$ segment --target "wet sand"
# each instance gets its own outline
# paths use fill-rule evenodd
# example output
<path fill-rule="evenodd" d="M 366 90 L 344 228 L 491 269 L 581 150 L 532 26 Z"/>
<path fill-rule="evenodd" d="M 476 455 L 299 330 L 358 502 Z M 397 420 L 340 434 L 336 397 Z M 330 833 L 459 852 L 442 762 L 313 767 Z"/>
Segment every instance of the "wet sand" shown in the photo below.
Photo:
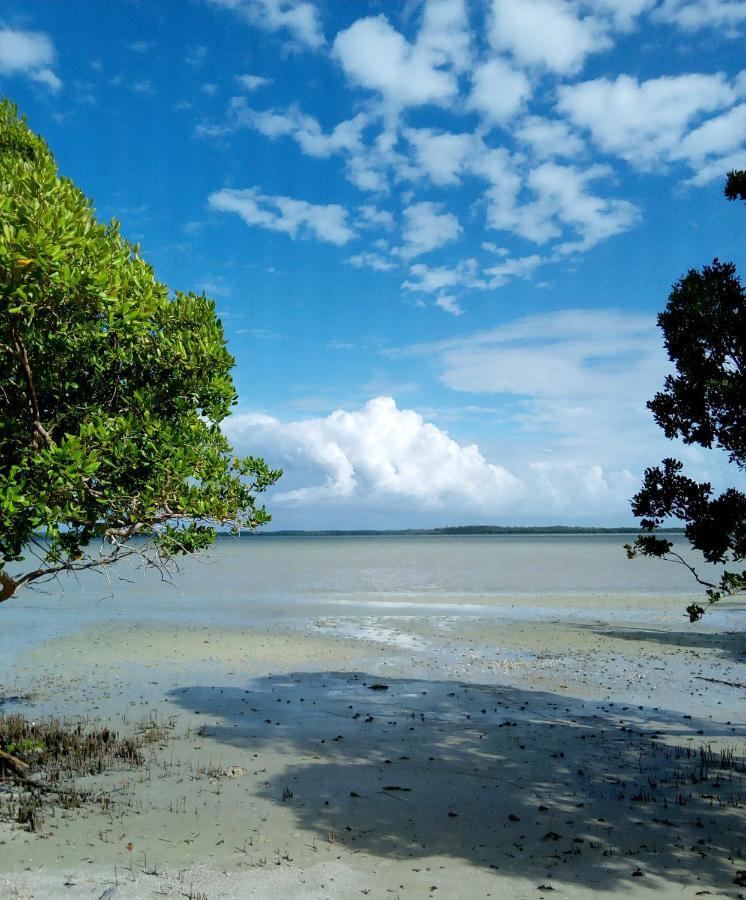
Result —
<path fill-rule="evenodd" d="M 256 607 L 231 626 L 219 615 L 190 619 L 176 600 L 162 599 L 143 621 L 136 610 L 99 608 L 94 621 L 49 627 L 49 600 L 33 599 L 24 608 L 28 645 L 16 634 L 0 669 L 0 711 L 20 711 L 33 718 L 53 714 L 106 722 L 121 731 L 153 718 L 168 725 L 170 740 L 153 748 L 149 766 L 89 780 L 106 786 L 116 802 L 108 813 L 96 807 L 48 814 L 41 834 L 0 825 L 0 896 L 7 897 L 319 897 L 478 897 L 741 896 L 746 887 L 735 883 L 746 866 L 746 772 L 716 768 L 721 751 L 746 752 L 745 689 L 720 682 L 746 684 L 746 648 L 742 606 L 730 602 L 692 626 L 681 616 L 682 596 L 453 596 L 424 600 L 403 596 L 332 602 L 287 600 Z"/>

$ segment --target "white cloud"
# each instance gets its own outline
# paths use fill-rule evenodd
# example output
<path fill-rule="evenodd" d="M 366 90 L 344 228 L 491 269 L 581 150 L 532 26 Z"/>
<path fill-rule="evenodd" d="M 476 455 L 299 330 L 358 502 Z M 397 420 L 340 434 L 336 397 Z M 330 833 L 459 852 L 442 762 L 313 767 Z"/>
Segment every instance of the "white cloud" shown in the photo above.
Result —
<path fill-rule="evenodd" d="M 475 146 L 475 139 L 472 134 L 462 133 L 439 132 L 433 129 L 424 128 L 404 130 L 404 136 L 414 149 L 417 162 L 417 169 L 425 172 L 434 184 L 441 186 L 457 184 L 466 168 L 469 156 Z"/>
<path fill-rule="evenodd" d="M 604 22 L 591 15 L 581 16 L 575 3 L 564 0 L 492 0 L 491 17 L 488 34 L 491 44 L 498 50 L 511 52 L 519 64 L 542 67 L 559 74 L 572 75 L 579 71 L 588 55 L 608 48 L 611 43 Z"/>
<path fill-rule="evenodd" d="M 347 29 L 337 34 L 332 51 L 352 83 L 380 94 L 390 111 L 395 113 L 404 108 L 426 104 L 449 105 L 458 95 L 458 74 L 466 69 L 469 63 L 469 38 L 468 21 L 463 0 L 427 0 L 424 9 L 422 25 L 414 44 L 409 43 L 404 36 L 393 27 L 385 15 L 358 19 Z"/>
<path fill-rule="evenodd" d="M 457 218 L 452 213 L 444 212 L 439 204 L 427 201 L 422 201 L 404 208 L 404 219 L 403 236 L 405 243 L 397 252 L 404 259 L 409 259 L 441 247 L 457 238 L 462 230 Z"/>
<path fill-rule="evenodd" d="M 421 27 L 416 43 L 417 49 L 424 54 L 429 55 L 436 65 L 450 66 L 457 72 L 466 72 L 471 64 L 471 34 L 465 0 L 425 0 Z"/>
<path fill-rule="evenodd" d="M 283 110 L 255 110 L 248 105 L 243 97 L 231 100 L 230 115 L 235 125 L 252 127 L 267 137 L 274 139 L 283 136 L 292 137 L 307 155 L 318 158 L 326 158 L 336 153 L 347 152 L 362 152 L 361 134 L 367 123 L 367 117 L 362 113 L 349 120 L 342 121 L 329 133 L 325 133 L 317 119 L 300 111 L 295 105 Z"/>
<path fill-rule="evenodd" d="M 461 444 L 413 409 L 400 409 L 392 397 L 381 396 L 352 411 L 338 410 L 325 417 L 282 422 L 267 415 L 246 413 L 232 416 L 222 426 L 237 451 L 257 453 L 285 469 L 283 479 L 267 500 L 279 523 L 318 527 L 319 506 L 323 506 L 326 527 L 360 526 L 360 509 L 386 527 L 401 527 L 403 522 L 419 525 L 482 521 L 550 521 L 560 519 L 596 518 L 606 523 L 629 519 L 629 497 L 639 488 L 639 472 L 626 444 L 610 462 L 569 460 L 564 453 L 546 455 L 546 447 L 497 448 L 511 460 L 508 464 L 491 463 L 477 444 Z M 604 442 L 586 448 L 585 456 L 604 455 Z"/>
<path fill-rule="evenodd" d="M 451 314 L 458 317 L 464 313 L 463 309 L 461 307 L 457 298 L 447 294 L 442 294 L 438 297 L 437 297 L 435 302 L 438 307 Z"/>
<path fill-rule="evenodd" d="M 514 278 L 529 278 L 536 268 L 547 260 L 536 253 L 525 257 L 508 258 L 498 264 L 490 266 L 484 269 L 484 274 L 490 277 L 488 288 L 499 288 Z"/>
<path fill-rule="evenodd" d="M 62 82 L 52 69 L 55 58 L 54 45 L 45 33 L 7 29 L 0 29 L 0 76 L 24 75 L 56 92 L 61 88 Z"/>
<path fill-rule="evenodd" d="M 653 318 L 619 310 L 576 310 L 524 317 L 492 330 L 391 352 L 397 359 L 414 355 L 433 367 L 446 387 L 463 393 L 493 395 L 488 410 L 502 425 L 488 452 L 476 445 L 460 443 L 413 409 L 400 409 L 392 397 L 379 397 L 352 411 L 338 410 L 327 416 L 286 422 L 261 414 L 239 414 L 227 419 L 224 428 L 238 452 L 257 452 L 286 470 L 283 480 L 267 501 L 284 523 L 317 521 L 319 504 L 323 504 L 326 527 L 360 524 L 360 509 L 386 527 L 401 527 L 403 519 L 420 526 L 431 514 L 448 515 L 448 521 L 537 521 L 593 519 L 607 523 L 630 520 L 629 499 L 638 488 L 643 467 L 673 452 L 684 460 L 695 478 L 717 478 L 719 464 L 682 445 L 672 447 L 654 423 L 644 403 L 660 386 L 669 366 Z"/>
<path fill-rule="evenodd" d="M 441 363 L 443 381 L 456 390 L 477 393 L 500 393 L 548 397 L 554 400 L 562 396 L 576 397 L 581 393 L 592 393 L 598 396 L 615 397 L 609 390 L 611 383 L 617 378 L 641 368 L 653 376 L 657 385 L 665 370 L 665 358 L 654 317 L 611 310 L 591 310 L 575 309 L 524 317 L 492 330 L 416 348 L 418 353 L 434 351 Z M 649 368 L 652 359 L 656 365 Z"/>
<path fill-rule="evenodd" d="M 558 109 L 578 127 L 587 129 L 598 146 L 603 150 L 621 157 L 636 166 L 648 170 L 673 157 L 693 123 L 704 114 L 730 106 L 735 98 L 735 91 L 721 72 L 713 75 L 691 74 L 661 77 L 641 82 L 627 75 L 621 75 L 614 81 L 604 78 L 559 88 Z"/>
<path fill-rule="evenodd" d="M 660 389 L 670 367 L 654 317 L 612 309 L 574 309 L 523 317 L 491 330 L 393 351 L 395 357 L 417 356 L 431 364 L 445 386 L 463 393 L 492 396 L 490 406 L 502 406 L 501 422 L 511 436 L 510 445 L 501 446 L 500 462 L 533 490 L 527 501 L 542 519 L 551 508 L 566 516 L 581 508 L 585 514 L 597 509 L 607 522 L 614 507 L 629 516 L 628 498 L 638 489 L 642 469 L 671 454 L 683 460 L 692 477 L 722 483 L 727 476 L 727 454 L 708 454 L 665 438 L 645 404 Z"/>
<path fill-rule="evenodd" d="M 525 433 L 534 461 L 541 461 L 543 447 L 551 448 L 553 461 L 580 466 L 601 466 L 608 470 L 626 466 L 637 468 L 650 463 L 659 446 L 665 455 L 667 444 L 644 404 L 660 388 L 668 366 L 654 317 L 613 310 L 587 310 L 577 309 L 523 317 L 493 330 L 402 351 L 430 358 L 442 382 L 451 389 L 472 394 L 490 394 L 512 399 L 507 408 L 515 426 Z"/>
<path fill-rule="evenodd" d="M 210 208 L 219 211 L 236 213 L 248 224 L 288 234 L 291 238 L 314 236 L 320 240 L 343 246 L 356 235 L 347 222 L 347 212 L 342 206 L 335 204 L 318 205 L 284 196 L 262 195 L 257 188 L 241 189 L 224 188 L 210 195 L 208 201 Z"/>
<path fill-rule="evenodd" d="M 533 154 L 537 159 L 557 157 L 571 158 L 582 154 L 585 148 L 582 140 L 577 134 L 573 133 L 565 122 L 561 120 L 529 116 L 521 122 L 519 126 L 513 133 L 517 139 L 531 146 Z"/>
<path fill-rule="evenodd" d="M 263 86 L 270 84 L 272 80 L 265 77 L 249 74 L 244 74 L 236 76 L 236 80 L 240 83 L 242 87 L 248 91 L 253 91 Z"/>
<path fill-rule="evenodd" d="M 269 417 L 248 414 L 231 416 L 224 426 L 232 442 L 240 448 L 245 444 L 285 468 L 287 481 L 272 498 L 272 506 L 303 506 L 320 503 L 385 507 L 393 501 L 421 510 L 464 508 L 483 510 L 509 507 L 521 492 L 521 483 L 504 468 L 487 462 L 476 445 L 461 445 L 412 409 L 399 409 L 392 397 L 377 397 L 355 411 L 338 410 L 326 417 L 283 423 Z"/>
<path fill-rule="evenodd" d="M 687 134 L 680 144 L 672 151 L 671 156 L 675 158 L 703 158 L 711 155 L 727 153 L 742 147 L 746 136 L 746 104 L 741 104 L 722 115 L 705 121 L 702 125 Z"/>
<path fill-rule="evenodd" d="M 546 161 L 529 172 L 526 183 L 537 199 L 520 204 L 514 195 L 506 191 L 489 192 L 488 225 L 494 229 L 507 230 L 540 244 L 558 239 L 565 235 L 567 239 L 555 249 L 561 253 L 587 250 L 603 240 L 629 229 L 638 219 L 638 209 L 628 201 L 601 197 L 589 191 L 588 187 L 591 182 L 607 177 L 612 173 L 608 167 L 596 165 L 585 169 Z M 569 228 L 572 236 L 566 235 Z"/>
<path fill-rule="evenodd" d="M 392 214 L 387 210 L 383 210 L 369 204 L 365 204 L 358 207 L 358 216 L 359 214 L 358 226 L 362 228 L 381 228 L 389 230 L 394 228 L 395 222 Z"/>
<path fill-rule="evenodd" d="M 633 29 L 639 16 L 654 7 L 658 0 L 586 0 L 584 7 L 597 15 L 606 15 L 610 16 L 614 27 L 621 31 L 629 31 Z"/>
<path fill-rule="evenodd" d="M 63 83 L 59 77 L 50 69 L 45 68 L 30 72 L 29 77 L 34 81 L 45 86 L 55 94 L 62 88 Z"/>
<path fill-rule="evenodd" d="M 314 49 L 320 48 L 325 42 L 317 8 L 314 4 L 305 0 L 209 0 L 215 5 L 232 10 L 251 24 L 271 32 L 287 32 L 301 45 Z"/>
<path fill-rule="evenodd" d="M 364 132 L 370 123 L 369 115 L 360 112 L 351 119 L 340 122 L 329 132 L 325 132 L 316 118 L 301 111 L 295 104 L 283 109 L 256 110 L 249 106 L 243 96 L 231 99 L 227 125 L 200 125 L 196 133 L 205 136 L 222 137 L 238 128 L 250 127 L 271 139 L 290 136 L 306 155 L 316 158 L 328 158 L 338 153 L 345 158 L 348 179 L 360 189 L 366 191 L 385 192 L 388 188 L 388 172 L 391 168 L 404 169 L 404 161 L 395 151 L 396 136 L 383 131 L 369 145 L 364 142 Z"/>
<path fill-rule="evenodd" d="M 691 180 L 693 184 L 704 184 L 717 178 L 722 179 L 725 173 L 733 169 L 743 169 L 746 165 L 746 104 L 740 104 L 723 114 L 705 121 L 702 125 L 688 133 L 684 139 L 670 151 L 670 158 L 686 160 L 696 173 Z"/>
<path fill-rule="evenodd" d="M 432 267 L 422 263 L 418 263 L 411 266 L 409 272 L 411 280 L 405 281 L 402 286 L 405 290 L 428 293 L 435 293 L 450 289 L 461 287 L 478 288 L 485 288 L 488 284 L 480 275 L 479 265 L 476 259 L 471 258 L 462 260 L 454 267 L 438 266 Z"/>
<path fill-rule="evenodd" d="M 735 30 L 738 25 L 746 21 L 746 5 L 740 0 L 664 0 L 661 6 L 655 11 L 654 16 L 662 21 L 675 24 L 686 30 L 694 31 L 709 27 L 714 28 L 723 28 L 727 30 Z"/>
<path fill-rule="evenodd" d="M 518 112 L 531 95 L 531 86 L 526 74 L 515 69 L 502 59 L 494 58 L 477 66 L 472 73 L 472 89 L 467 101 L 467 108 L 479 112 L 483 119 L 492 124 L 501 124 L 506 122 Z"/>
<path fill-rule="evenodd" d="M 377 253 L 369 252 L 366 252 L 350 257 L 348 261 L 356 268 L 370 268 L 379 271 L 388 271 L 397 267 L 396 264 Z"/>
<path fill-rule="evenodd" d="M 689 179 L 688 183 L 695 186 L 706 185 L 718 179 L 722 181 L 724 173 L 734 170 L 746 170 L 746 149 L 742 150 L 722 157 L 715 158 L 704 162 L 698 166 L 696 174 Z"/>

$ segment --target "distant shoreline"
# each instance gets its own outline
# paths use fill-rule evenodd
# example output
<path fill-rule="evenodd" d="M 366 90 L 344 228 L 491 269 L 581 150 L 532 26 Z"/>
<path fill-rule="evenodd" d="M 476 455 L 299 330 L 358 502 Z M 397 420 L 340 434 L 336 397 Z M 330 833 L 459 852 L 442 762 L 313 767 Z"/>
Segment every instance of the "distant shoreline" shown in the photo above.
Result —
<path fill-rule="evenodd" d="M 582 535 L 605 534 L 642 534 L 642 529 L 635 527 L 601 527 L 556 525 L 552 526 L 516 526 L 468 525 L 426 529 L 345 529 L 299 530 L 295 529 L 269 530 L 242 533 L 240 537 L 341 536 L 438 536 L 480 535 Z M 684 528 L 658 528 L 655 533 L 684 534 Z"/>

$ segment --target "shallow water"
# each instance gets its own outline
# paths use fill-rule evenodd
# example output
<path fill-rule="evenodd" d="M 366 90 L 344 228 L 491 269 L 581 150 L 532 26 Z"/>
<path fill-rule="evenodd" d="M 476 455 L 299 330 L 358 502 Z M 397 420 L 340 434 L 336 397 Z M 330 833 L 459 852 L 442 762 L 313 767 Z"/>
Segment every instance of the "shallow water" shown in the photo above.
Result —
<path fill-rule="evenodd" d="M 346 631 L 364 627 L 363 618 L 375 613 L 414 616 L 473 615 L 545 620 L 560 616 L 588 617 L 601 606 L 617 617 L 633 605 L 638 621 L 665 599 L 668 607 L 682 610 L 697 588 L 685 568 L 655 560 L 627 560 L 623 547 L 630 535 L 342 536 L 220 538 L 207 554 L 183 561 L 168 583 L 156 574 L 124 563 L 106 572 L 62 578 L 35 591 L 25 590 L 0 608 L 0 652 L 6 664 L 40 642 L 113 619 L 163 624 L 226 626 L 284 621 L 334 615 L 347 619 Z"/>
<path fill-rule="evenodd" d="M 431 897 L 434 871 L 443 896 L 529 896 L 551 868 L 559 896 L 594 897 L 603 889 L 629 895 L 629 848 L 645 863 L 648 887 L 680 898 L 707 884 L 721 893 L 733 882 L 732 869 L 746 866 L 731 846 L 741 810 L 712 803 L 712 790 L 676 810 L 678 843 L 660 833 L 659 804 L 622 803 L 620 784 L 667 783 L 669 744 L 686 753 L 694 741 L 727 748 L 743 741 L 744 632 L 742 603 L 729 601 L 692 626 L 682 613 L 696 586 L 682 568 L 650 560 L 627 561 L 623 535 L 596 536 L 312 537 L 223 540 L 207 555 L 188 560 L 168 584 L 154 573 L 122 568 L 123 580 L 90 574 L 51 585 L 47 593 L 26 592 L 0 607 L 0 710 L 94 720 L 116 730 L 155 718 L 173 723 L 173 735 L 153 772 L 121 782 L 130 792 L 112 831 L 110 813 L 57 817 L 48 833 L 33 839 L 16 828 L 1 833 L 3 865 L 23 896 L 63 896 L 74 881 L 80 896 L 101 896 L 113 882 L 124 898 L 164 893 L 164 877 L 178 894 L 185 869 L 213 896 L 217 873 L 232 872 L 238 880 L 222 896 L 348 897 L 368 883 L 383 897 L 407 884 L 407 897 Z M 678 846 L 692 846 L 704 827 L 723 845 L 708 846 L 708 870 L 697 855 L 676 856 Z M 244 773 L 221 782 L 210 773 L 214 759 Z M 508 809 L 515 813 L 528 852 L 519 856 Z M 567 844 L 562 856 L 545 842 L 552 827 Z M 661 746 L 660 760 L 649 755 L 653 734 Z M 583 857 L 576 859 L 574 833 L 584 841 Z M 387 794 L 389 783 L 407 790 L 403 797 Z M 126 894 L 121 873 L 130 865 Z"/>

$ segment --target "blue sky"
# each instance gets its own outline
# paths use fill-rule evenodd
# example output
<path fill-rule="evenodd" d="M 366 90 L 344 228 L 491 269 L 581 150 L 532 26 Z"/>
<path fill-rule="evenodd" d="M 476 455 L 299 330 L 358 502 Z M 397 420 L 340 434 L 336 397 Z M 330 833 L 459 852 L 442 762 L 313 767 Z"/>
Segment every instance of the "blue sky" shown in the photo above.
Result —
<path fill-rule="evenodd" d="M 415 2 L 307 2 L 300 0 L 0 1 L 0 92 L 12 98 L 53 149 L 61 169 L 92 198 L 101 219 L 115 218 L 171 288 L 204 291 L 216 299 L 234 357 L 240 404 L 226 428 L 239 450 L 262 453 L 287 473 L 269 500 L 275 527 L 409 527 L 480 522 L 632 524 L 628 504 L 645 466 L 677 453 L 693 475 L 720 484 L 733 477 L 721 455 L 666 442 L 645 407 L 668 369 L 655 319 L 675 279 L 716 256 L 744 267 L 743 210 L 721 199 L 725 172 L 746 165 L 746 3 L 723 0 L 423 0 Z"/>

